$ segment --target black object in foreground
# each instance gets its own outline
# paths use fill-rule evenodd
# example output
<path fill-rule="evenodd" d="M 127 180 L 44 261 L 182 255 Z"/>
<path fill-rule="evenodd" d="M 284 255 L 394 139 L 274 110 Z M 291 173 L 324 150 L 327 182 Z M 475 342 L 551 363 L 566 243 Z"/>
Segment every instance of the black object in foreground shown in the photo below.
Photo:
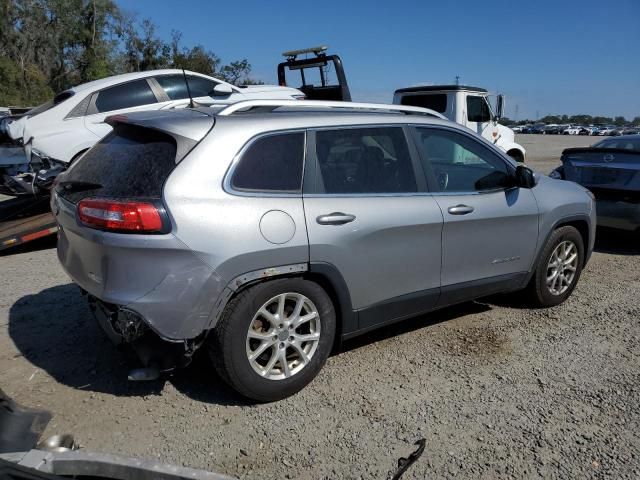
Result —
<path fill-rule="evenodd" d="M 409 458 L 401 457 L 398 461 L 398 468 L 392 478 L 392 480 L 399 480 L 406 471 L 423 453 L 425 448 L 426 440 L 423 438 L 415 442 L 415 445 L 418 445 L 418 448 L 407 457 Z"/>
<path fill-rule="evenodd" d="M 51 418 L 51 414 L 47 411 L 25 408 L 20 406 L 15 402 L 0 389 L 0 453 L 3 453 L 29 450 L 34 447 Z"/>

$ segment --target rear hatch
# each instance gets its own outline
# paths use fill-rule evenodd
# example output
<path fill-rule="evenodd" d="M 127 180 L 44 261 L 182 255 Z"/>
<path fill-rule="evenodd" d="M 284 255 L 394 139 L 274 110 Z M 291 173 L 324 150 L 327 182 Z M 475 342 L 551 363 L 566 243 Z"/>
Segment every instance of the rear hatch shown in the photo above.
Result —
<path fill-rule="evenodd" d="M 167 279 L 178 279 L 182 273 L 202 269 L 201 262 L 171 233 L 172 227 L 169 213 L 162 199 L 163 186 L 173 170 L 214 125 L 214 117 L 191 110 L 179 110 L 171 112 L 147 112 L 108 119 L 115 129 L 57 178 L 52 199 L 52 208 L 59 226 L 58 255 L 62 265 L 70 276 L 86 291 L 106 302 L 121 305 L 129 305 L 144 298 L 152 290 L 162 296 Z M 129 211 L 117 209 L 121 206 L 141 205 L 151 208 L 154 218 L 161 220 L 157 228 L 128 229 L 117 221 L 125 222 Z M 138 310 L 153 324 L 154 312 L 145 312 L 140 304 Z M 181 334 L 177 331 L 164 332 L 167 337 Z M 142 219 L 145 211 L 138 210 Z"/>
<path fill-rule="evenodd" d="M 576 182 L 593 191 L 597 194 L 616 191 L 627 194 L 640 192 L 640 151 L 618 148 L 594 147 L 596 148 L 573 148 L 564 150 L 562 156 L 565 179 Z"/>

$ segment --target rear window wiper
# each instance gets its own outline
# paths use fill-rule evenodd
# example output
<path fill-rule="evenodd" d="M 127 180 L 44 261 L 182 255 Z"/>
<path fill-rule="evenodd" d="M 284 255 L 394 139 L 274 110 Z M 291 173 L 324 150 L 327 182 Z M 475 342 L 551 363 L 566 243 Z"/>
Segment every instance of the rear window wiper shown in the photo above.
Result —
<path fill-rule="evenodd" d="M 86 190 L 98 189 L 103 187 L 103 185 L 97 183 L 77 180 L 69 180 L 65 181 L 61 181 L 58 185 L 63 189 L 68 192 L 74 192 Z"/>

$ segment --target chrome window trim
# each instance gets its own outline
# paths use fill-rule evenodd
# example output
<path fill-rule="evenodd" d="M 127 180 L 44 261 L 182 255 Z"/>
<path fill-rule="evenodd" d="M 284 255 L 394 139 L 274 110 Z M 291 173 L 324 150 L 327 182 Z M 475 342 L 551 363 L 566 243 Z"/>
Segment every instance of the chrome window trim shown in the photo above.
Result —
<path fill-rule="evenodd" d="M 301 198 L 303 186 L 306 163 L 307 135 L 307 128 L 294 128 L 290 129 L 275 130 L 258 134 L 248 139 L 233 158 L 225 174 L 223 181 L 223 190 L 227 193 L 231 195 L 243 197 L 278 198 Z M 232 179 L 236 169 L 243 156 L 252 145 L 257 141 L 267 137 L 301 132 L 304 136 L 303 143 L 303 159 L 302 172 L 299 190 L 295 192 L 291 191 L 263 190 L 249 190 L 237 189 L 232 186 Z"/>

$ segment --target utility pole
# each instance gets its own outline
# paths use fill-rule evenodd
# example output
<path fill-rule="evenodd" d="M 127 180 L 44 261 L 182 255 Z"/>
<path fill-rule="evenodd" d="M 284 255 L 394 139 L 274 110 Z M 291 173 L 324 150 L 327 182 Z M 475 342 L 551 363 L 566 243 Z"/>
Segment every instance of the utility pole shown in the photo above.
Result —
<path fill-rule="evenodd" d="M 460 79 L 459 75 L 457 75 L 455 76 L 456 84 L 457 85 L 459 85 L 459 77 Z"/>

